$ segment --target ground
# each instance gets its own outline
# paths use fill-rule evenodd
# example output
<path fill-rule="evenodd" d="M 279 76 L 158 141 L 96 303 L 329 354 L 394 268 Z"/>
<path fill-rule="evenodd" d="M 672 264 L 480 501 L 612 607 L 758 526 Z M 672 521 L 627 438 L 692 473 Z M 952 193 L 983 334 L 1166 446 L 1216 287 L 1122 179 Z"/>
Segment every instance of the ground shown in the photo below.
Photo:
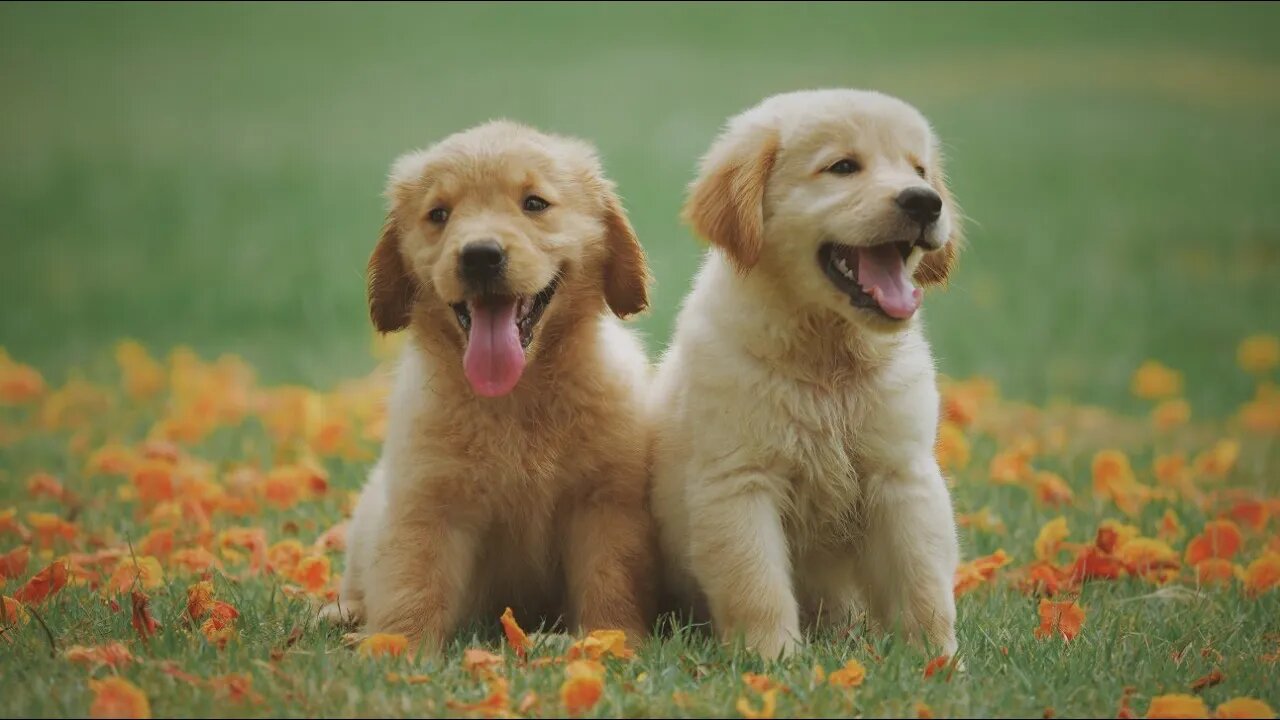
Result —
<path fill-rule="evenodd" d="M 365 657 L 307 618 L 342 570 L 341 554 L 312 544 L 341 519 L 378 446 L 381 344 L 371 342 L 361 276 L 384 213 L 381 187 L 393 156 L 479 121 L 504 116 L 594 140 L 626 203 L 658 278 L 651 311 L 637 322 L 656 357 L 703 249 L 677 218 L 695 162 L 725 118 L 773 91 L 834 85 L 883 89 L 920 106 L 945 141 L 951 185 L 968 218 L 968 244 L 951 287 L 926 299 L 928 332 L 949 387 L 948 463 L 967 561 L 1006 551 L 1007 567 L 973 566 L 959 598 L 962 671 L 922 676 L 931 655 L 860 630 L 815 638 L 802 655 L 777 665 L 722 650 L 697 628 L 643 647 L 635 660 L 609 659 L 595 715 L 722 715 L 760 708 L 764 696 L 743 684 L 743 672 L 763 673 L 789 688 L 776 695 L 776 714 L 861 715 L 986 715 L 1146 713 L 1155 697 L 1184 692 L 1217 669 L 1223 678 L 1200 691 L 1209 711 L 1236 696 L 1280 704 L 1280 591 L 1265 585 L 1280 522 L 1275 380 L 1265 339 L 1240 352 L 1245 338 L 1280 332 L 1280 173 L 1279 8 L 1267 5 L 614 5 L 4 6 L 0 9 L 0 285 L 6 292 L 0 329 L 0 513 L 1 592 L 28 598 L 31 611 L 0 635 L 0 714 L 81 715 L 119 691 L 99 681 L 117 675 L 140 689 L 155 714 L 421 715 L 457 711 L 508 679 L 512 712 L 544 716 L 562 712 L 563 665 L 517 662 L 494 619 L 465 631 L 443 660 Z M 1045 532 L 1042 572 L 1062 583 L 1053 599 L 1085 609 L 1076 637 L 1036 637 L 1041 599 L 1026 583 L 1043 527 L 1061 515 L 1070 535 L 1056 556 Z M 239 612 L 219 635 L 217 607 L 187 626 L 188 591 L 210 561 L 213 596 Z M 122 642 L 134 660 L 117 668 L 73 662 L 69 648 Z M 31 576 L 69 559 L 70 585 L 37 601 Z M 145 593 L 161 629 L 144 640 L 131 623 L 131 590 Z M 866 668 L 865 682 L 848 689 L 815 679 L 854 659 Z M 469 646 L 504 654 L 503 669 L 470 671 L 458 660 Z M 1060 475 L 1072 498 L 1041 498 L 1046 471 Z M 1229 576 L 1221 587 L 1197 580 L 1216 567 Z M 1128 524 L 1149 541 L 1135 542 L 1105 521 Z M 1133 471 L 1106 459 L 1119 450 Z"/>

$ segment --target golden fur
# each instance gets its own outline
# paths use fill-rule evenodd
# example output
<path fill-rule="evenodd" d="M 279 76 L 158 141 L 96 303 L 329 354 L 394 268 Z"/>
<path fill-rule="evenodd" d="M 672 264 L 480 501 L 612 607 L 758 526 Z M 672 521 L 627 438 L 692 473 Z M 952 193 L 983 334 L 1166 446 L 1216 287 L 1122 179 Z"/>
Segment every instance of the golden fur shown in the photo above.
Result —
<path fill-rule="evenodd" d="M 390 213 L 368 268 L 370 315 L 379 331 L 410 330 L 389 403 L 385 448 L 359 500 L 350 528 L 346 569 L 338 603 L 327 610 L 334 619 L 363 620 L 368 631 L 402 633 L 438 651 L 462 622 L 477 618 L 492 622 L 507 604 L 528 624 L 564 618 L 570 629 L 621 628 L 638 638 L 651 623 L 655 544 L 647 502 L 646 425 L 641 408 L 649 371 L 641 344 L 615 319 L 644 309 L 648 275 L 644 253 L 590 145 L 509 122 L 492 122 L 452 136 L 429 149 L 397 159 L 389 182 Z M 534 295 L 559 273 L 560 283 L 526 352 L 527 366 L 514 390 L 504 397 L 479 398 L 465 379 L 461 360 L 467 338 L 450 306 L 466 298 L 457 267 L 461 246 L 477 239 L 496 239 L 507 253 L 507 284 L 515 294 Z M 522 198 L 533 192 L 551 202 L 551 210 L 534 215 L 522 210 Z M 438 206 L 451 209 L 446 224 L 432 222 L 428 214 Z"/>

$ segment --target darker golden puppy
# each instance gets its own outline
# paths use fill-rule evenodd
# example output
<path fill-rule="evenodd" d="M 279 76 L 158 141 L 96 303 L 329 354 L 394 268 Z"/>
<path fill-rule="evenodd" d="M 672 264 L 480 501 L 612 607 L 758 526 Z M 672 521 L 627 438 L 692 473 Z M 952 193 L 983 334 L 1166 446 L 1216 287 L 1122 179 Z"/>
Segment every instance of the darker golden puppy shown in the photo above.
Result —
<path fill-rule="evenodd" d="M 411 153 L 396 161 L 388 190 L 392 209 L 369 265 L 369 300 L 373 323 L 382 331 L 411 331 L 389 402 L 386 445 L 354 512 L 340 600 L 330 615 L 365 621 L 369 631 L 403 633 L 438 650 L 462 621 L 495 618 L 507 604 L 528 620 L 564 618 L 572 628 L 620 628 L 639 636 L 650 623 L 655 547 L 647 505 L 646 428 L 640 407 L 650 371 L 641 344 L 618 320 L 645 308 L 648 276 L 644 253 L 590 145 L 509 122 L 493 122 L 450 137 L 426 151 Z"/>

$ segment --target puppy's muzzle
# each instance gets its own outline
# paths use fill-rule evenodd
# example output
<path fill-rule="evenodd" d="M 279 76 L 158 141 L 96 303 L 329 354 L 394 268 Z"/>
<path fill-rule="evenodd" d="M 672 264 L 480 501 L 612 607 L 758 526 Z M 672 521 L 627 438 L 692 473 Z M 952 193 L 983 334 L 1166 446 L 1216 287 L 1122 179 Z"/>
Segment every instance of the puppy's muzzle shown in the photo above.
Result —
<path fill-rule="evenodd" d="M 940 218 L 942 207 L 942 200 L 938 193 L 928 187 L 912 187 L 904 190 L 895 198 L 895 202 L 903 213 L 911 220 L 920 226 L 921 232 L 920 238 L 916 243 L 927 251 L 940 249 L 944 240 L 935 233 L 926 232 Z"/>
<path fill-rule="evenodd" d="M 471 242 L 464 246 L 459 256 L 459 273 L 464 282 L 474 290 L 485 292 L 503 278 L 507 264 L 506 254 L 497 240 L 485 239 Z"/>

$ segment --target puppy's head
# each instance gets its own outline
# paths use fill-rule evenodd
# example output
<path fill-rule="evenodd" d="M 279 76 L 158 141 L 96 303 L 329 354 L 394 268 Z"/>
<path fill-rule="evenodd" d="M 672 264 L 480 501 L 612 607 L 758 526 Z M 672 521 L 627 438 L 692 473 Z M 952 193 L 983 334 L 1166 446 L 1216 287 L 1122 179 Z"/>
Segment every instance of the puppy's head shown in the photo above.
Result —
<path fill-rule="evenodd" d="M 647 305 L 648 273 L 644 255 L 611 183 L 604 177 L 593 149 L 581 141 L 544 134 L 512 122 L 498 121 L 458 133 L 423 151 L 406 154 L 394 163 L 388 190 L 391 207 L 381 238 L 369 262 L 368 287 L 371 319 L 381 333 L 401 330 L 420 317 L 424 331 L 446 335 L 445 342 L 457 350 L 469 383 L 478 395 L 492 397 L 510 393 L 548 334 L 543 328 L 597 313 L 606 304 L 620 318 L 640 311 Z"/>
<path fill-rule="evenodd" d="M 819 90 L 776 95 L 731 120 L 704 159 L 685 208 L 685 217 L 699 234 L 720 248 L 743 273 L 760 266 L 785 284 L 796 300 L 832 308 L 854 321 L 878 330 L 892 331 L 905 326 L 922 302 L 921 286 L 945 282 L 952 267 L 959 241 L 959 219 L 944 182 L 938 140 L 920 113 L 902 101 L 878 93 L 849 90 Z"/>

